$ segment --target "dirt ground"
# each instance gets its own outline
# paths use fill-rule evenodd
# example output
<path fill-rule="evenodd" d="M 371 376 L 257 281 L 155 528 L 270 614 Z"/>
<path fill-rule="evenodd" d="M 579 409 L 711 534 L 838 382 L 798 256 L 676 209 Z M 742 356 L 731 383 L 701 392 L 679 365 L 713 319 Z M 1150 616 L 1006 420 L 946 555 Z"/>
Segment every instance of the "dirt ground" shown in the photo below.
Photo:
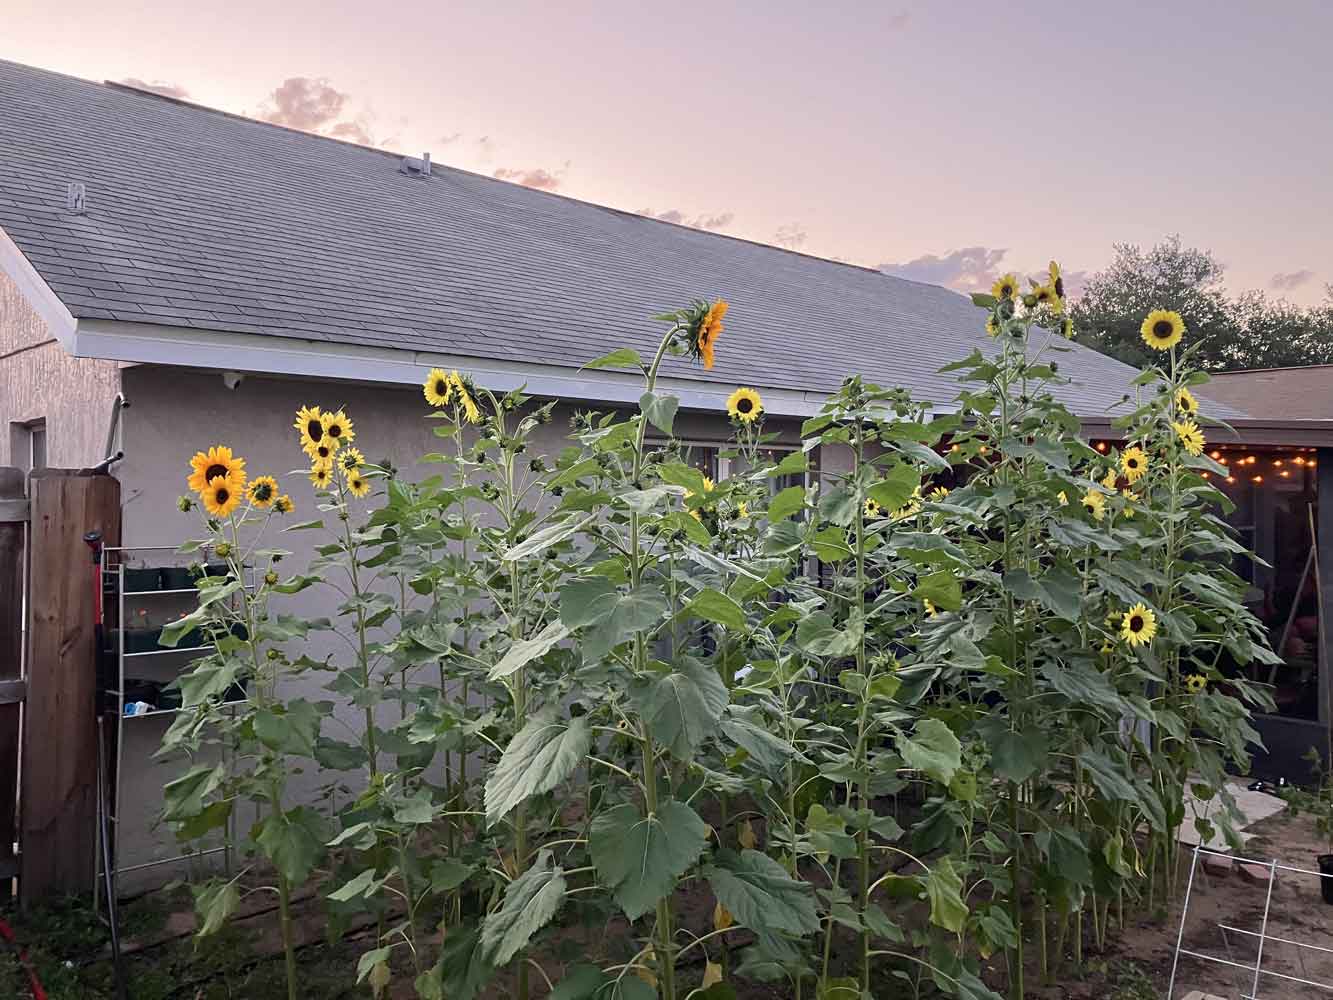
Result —
<path fill-rule="evenodd" d="M 1333 997 L 1333 992 L 1274 977 L 1271 973 L 1333 984 L 1333 906 L 1322 902 L 1316 876 L 1280 871 L 1273 890 L 1258 993 L 1253 993 L 1253 970 L 1268 888 L 1266 877 L 1253 882 L 1234 869 L 1219 876 L 1200 867 L 1195 876 L 1184 932 L 1185 948 L 1247 969 L 1182 956 L 1173 994 L 1167 994 L 1181 913 L 1180 902 L 1156 918 L 1128 914 L 1124 932 L 1112 928 L 1110 943 L 1103 953 L 1086 944 L 1082 969 L 1068 955 L 1053 984 L 1041 985 L 1036 969 L 1029 964 L 1027 997 L 1036 1000 L 1181 1000 L 1195 989 L 1230 1000 L 1298 1000 Z M 256 902 L 219 936 L 199 946 L 188 936 L 194 925 L 187 892 L 179 890 L 150 895 L 128 907 L 125 918 L 135 1000 L 263 1000 L 285 996 L 274 914 Z M 33 953 L 51 1000 L 91 1000 L 112 997 L 103 929 L 83 904 L 69 904 L 41 915 L 8 913 Z M 356 958 L 369 944 L 373 926 L 331 945 L 325 941 L 326 922 L 311 900 L 298 908 L 298 937 L 306 943 L 299 955 L 309 998 L 367 996 L 354 987 Z M 1308 816 L 1293 818 L 1283 812 L 1252 826 L 1246 857 L 1304 868 L 1315 868 L 1314 857 L 1325 850 Z M 31 997 L 10 952 L 0 947 L 0 998 Z M 711 914 L 711 895 L 680 899 L 679 920 L 704 927 Z M 746 983 L 737 991 L 743 1000 L 780 1000 L 785 992 L 772 984 Z M 993 988 L 1005 992 L 1004 958 L 996 955 L 984 977 Z M 405 969 L 389 993 L 394 1000 L 414 995 Z M 566 950 L 580 952 L 584 931 L 571 931 Z M 1191 860 L 1190 849 L 1183 849 L 1181 896 Z M 689 985 L 701 971 L 689 962 L 681 977 Z M 900 984 L 885 983 L 882 1000 L 899 995 Z M 1297 948 L 1295 942 L 1326 948 L 1327 952 Z M 1029 941 L 1028 957 L 1034 959 L 1037 948 Z"/>
<path fill-rule="evenodd" d="M 1259 881 L 1250 881 L 1234 868 L 1223 876 L 1204 871 L 1201 858 L 1190 895 L 1182 943 L 1185 950 L 1246 967 L 1239 968 L 1182 955 L 1173 992 L 1167 995 L 1181 919 L 1184 888 L 1193 852 L 1182 848 L 1181 898 L 1162 919 L 1128 919 L 1125 931 L 1117 935 L 1104 954 L 1087 954 L 1084 973 L 1067 973 L 1059 984 L 1036 993 L 1044 1000 L 1143 1000 L 1154 998 L 1181 1000 L 1196 989 L 1229 1000 L 1306 1000 L 1328 1000 L 1333 991 L 1280 979 L 1270 972 L 1333 985 L 1333 905 L 1322 902 L 1318 877 L 1279 870 L 1272 894 L 1258 990 L 1254 992 L 1254 969 L 1268 891 L 1267 868 L 1261 869 Z M 1283 812 L 1253 825 L 1244 856 L 1266 863 L 1271 861 L 1297 868 L 1316 869 L 1315 856 L 1328 851 L 1308 816 L 1293 818 Z M 1329 950 L 1324 952 L 1297 947 L 1297 943 Z"/>

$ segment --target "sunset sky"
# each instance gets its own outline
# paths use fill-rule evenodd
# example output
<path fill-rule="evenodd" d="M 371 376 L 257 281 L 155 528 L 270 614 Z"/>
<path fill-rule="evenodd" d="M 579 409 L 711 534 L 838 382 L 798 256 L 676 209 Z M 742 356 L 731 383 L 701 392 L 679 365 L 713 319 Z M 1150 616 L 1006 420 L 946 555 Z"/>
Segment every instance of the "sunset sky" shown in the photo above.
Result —
<path fill-rule="evenodd" d="M 1215 252 L 1227 264 L 1230 289 L 1260 288 L 1305 304 L 1319 302 L 1333 276 L 1333 57 L 1333 5 L 1323 0 L 1033 3 L 925 2 L 565 3 L 320 2 L 7 0 L 0 22 L 0 57 L 94 79 L 143 81 L 208 105 L 380 145 L 587 199 L 967 289 L 1001 268 L 1032 272 L 1054 256 L 1071 272 L 1096 270 L 1108 262 L 1113 242 L 1153 243 L 1169 233 Z"/>

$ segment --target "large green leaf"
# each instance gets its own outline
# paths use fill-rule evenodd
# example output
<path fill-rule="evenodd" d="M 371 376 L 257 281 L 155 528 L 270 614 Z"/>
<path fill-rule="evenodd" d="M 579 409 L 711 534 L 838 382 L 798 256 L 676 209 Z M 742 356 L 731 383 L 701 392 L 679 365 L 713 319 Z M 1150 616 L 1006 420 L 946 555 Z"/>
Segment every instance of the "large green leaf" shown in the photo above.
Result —
<path fill-rule="evenodd" d="M 643 368 L 642 358 L 637 351 L 629 348 L 620 348 L 583 365 L 581 370 L 586 369 L 617 368 Z"/>
<path fill-rule="evenodd" d="M 634 920 L 653 909 L 658 901 L 673 891 L 677 880 L 699 857 L 707 843 L 709 827 L 686 803 L 668 799 L 654 814 L 643 816 L 635 805 L 618 805 L 598 815 L 591 824 L 589 844 L 593 862 L 601 881 L 609 888 L 629 919 Z"/>
<path fill-rule="evenodd" d="M 314 868 L 324 850 L 324 846 L 328 839 L 326 823 L 322 816 L 307 806 L 299 806 L 287 811 L 271 814 L 261 823 L 256 840 L 264 854 L 292 885 L 303 883 Z"/>
<path fill-rule="evenodd" d="M 930 916 L 931 922 L 947 930 L 957 933 L 961 932 L 969 912 L 962 898 L 962 879 L 955 870 L 949 857 L 945 856 L 938 860 L 925 876 L 921 877 L 930 905 Z"/>
<path fill-rule="evenodd" d="M 746 623 L 744 610 L 732 598 L 715 589 L 708 588 L 699 592 L 687 606 L 685 610 L 687 614 L 715 622 L 735 631 L 744 631 Z"/>
<path fill-rule="evenodd" d="M 687 758 L 713 732 L 729 700 L 729 693 L 717 672 L 712 666 L 691 657 L 682 657 L 670 673 L 651 675 L 635 684 L 632 695 L 635 706 L 646 722 L 654 739 L 667 747 L 676 757 Z"/>
<path fill-rule="evenodd" d="M 571 517 L 547 526 L 502 554 L 502 558 L 506 561 L 517 562 L 528 559 L 550 547 L 572 537 L 593 519 L 593 514 L 582 517 Z"/>
<path fill-rule="evenodd" d="M 196 911 L 200 924 L 198 932 L 199 936 L 208 936 L 221 929 L 230 915 L 236 910 L 240 901 L 240 895 L 235 879 L 225 881 L 211 880 L 203 884 L 191 886 Z"/>
<path fill-rule="evenodd" d="M 715 865 L 709 866 L 703 871 L 718 899 L 739 923 L 754 930 L 768 932 L 778 931 L 798 935 L 813 933 L 820 928 L 813 887 L 810 883 L 793 879 L 780 864 L 759 851 L 745 849 L 738 855 L 727 852 L 719 856 Z"/>
<path fill-rule="evenodd" d="M 502 965 L 527 946 L 533 935 L 553 918 L 565 896 L 566 884 L 562 868 L 553 865 L 551 851 L 542 849 L 534 865 L 507 885 L 500 908 L 486 915 L 482 925 L 481 941 L 489 961 L 495 965 Z"/>
<path fill-rule="evenodd" d="M 168 783 L 164 788 L 165 809 L 164 818 L 170 821 L 180 821 L 199 814 L 205 807 L 205 799 L 220 787 L 225 774 L 223 766 L 196 765 L 180 777 Z"/>
<path fill-rule="evenodd" d="M 962 604 L 961 586 L 954 574 L 947 570 L 937 570 L 919 579 L 912 593 L 918 599 L 931 601 L 939 611 L 955 611 L 961 608 Z"/>
<path fill-rule="evenodd" d="M 303 699 L 298 699 L 284 707 L 276 706 L 271 709 L 263 709 L 255 713 L 253 722 L 256 738 L 268 748 L 284 753 L 314 757 L 322 716 L 314 705 Z"/>
<path fill-rule="evenodd" d="M 912 737 L 901 736 L 898 740 L 898 748 L 906 764 L 925 773 L 940 783 L 947 785 L 961 765 L 961 746 L 958 739 L 945 723 L 936 719 L 924 719 L 917 723 Z"/>
<path fill-rule="evenodd" d="M 1007 781 L 1021 783 L 1036 774 L 1044 764 L 1047 753 L 1046 735 L 1039 727 L 1023 732 L 1016 732 L 1002 725 L 983 728 L 991 748 L 993 766 L 996 774 Z"/>
<path fill-rule="evenodd" d="M 431 972 L 440 985 L 440 996 L 453 1000 L 473 1000 L 494 972 L 494 966 L 487 958 L 485 949 L 480 943 L 480 928 L 464 926 L 451 928 L 440 951 L 439 963 Z"/>
<path fill-rule="evenodd" d="M 867 494 L 886 511 L 894 511 L 906 505 L 921 482 L 920 472 L 910 464 L 900 463 L 889 468 L 882 478 L 869 487 Z"/>
<path fill-rule="evenodd" d="M 528 721 L 509 743 L 485 786 L 484 797 L 488 824 L 496 823 L 527 798 L 550 791 L 570 776 L 589 753 L 591 734 L 586 715 L 567 720 L 557 719 L 553 711 L 542 713 Z"/>
<path fill-rule="evenodd" d="M 569 636 L 570 632 L 565 623 L 558 619 L 552 621 L 537 635 L 529 639 L 521 639 L 514 641 L 503 657 L 491 670 L 489 676 L 493 680 L 509 676 L 533 660 L 544 655 L 560 642 Z"/>
<path fill-rule="evenodd" d="M 816 612 L 803 618 L 797 628 L 796 641 L 800 649 L 813 656 L 840 658 L 850 656 L 855 652 L 861 636 L 861 626 L 857 623 L 850 623 L 846 629 L 839 629 L 830 615 L 825 612 Z"/>
<path fill-rule="evenodd" d="M 671 435 L 675 416 L 679 406 L 679 398 L 669 395 L 660 395 L 649 391 L 642 394 L 640 398 L 640 407 L 645 417 L 665 434 Z"/>
<path fill-rule="evenodd" d="M 805 486 L 791 486 L 781 491 L 771 500 L 767 513 L 768 518 L 772 521 L 777 521 L 788 517 L 802 509 L 805 503 Z"/>
<path fill-rule="evenodd" d="M 570 630 L 596 626 L 584 633 L 579 645 L 586 660 L 598 660 L 632 634 L 654 626 L 669 612 L 670 606 L 660 589 L 649 585 L 625 592 L 604 577 L 585 577 L 566 584 L 560 591 L 561 620 Z"/>
<path fill-rule="evenodd" d="M 1139 797 L 1129 779 L 1133 772 L 1124 765 L 1097 751 L 1087 750 L 1078 755 L 1078 760 L 1099 790 L 1106 799 L 1139 803 Z"/>

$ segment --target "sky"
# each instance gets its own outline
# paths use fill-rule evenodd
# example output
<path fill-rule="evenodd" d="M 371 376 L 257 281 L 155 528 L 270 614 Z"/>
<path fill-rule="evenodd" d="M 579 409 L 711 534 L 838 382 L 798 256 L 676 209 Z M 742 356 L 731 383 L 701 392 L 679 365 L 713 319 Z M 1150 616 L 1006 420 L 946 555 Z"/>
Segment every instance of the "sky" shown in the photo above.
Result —
<path fill-rule="evenodd" d="M 199 103 L 417 155 L 571 196 L 969 290 L 1008 270 L 1034 274 L 1055 257 L 1074 278 L 1107 265 L 1115 243 L 1153 244 L 1171 233 L 1220 257 L 1232 292 L 1255 287 L 1304 305 L 1320 302 L 1333 278 L 1333 58 L 1333 4 L 1322 0 L 1019 3 L 941 2 L 711 2 L 499 3 L 206 0 L 3 0 L 0 57 L 97 80 L 138 81 Z"/>

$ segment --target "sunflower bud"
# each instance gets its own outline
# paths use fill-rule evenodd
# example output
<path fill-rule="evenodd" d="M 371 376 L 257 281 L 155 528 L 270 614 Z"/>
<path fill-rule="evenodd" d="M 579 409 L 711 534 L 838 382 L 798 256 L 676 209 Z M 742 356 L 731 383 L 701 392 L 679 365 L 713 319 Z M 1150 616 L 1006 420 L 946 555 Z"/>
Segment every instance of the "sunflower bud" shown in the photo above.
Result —
<path fill-rule="evenodd" d="M 265 584 L 272 586 L 277 584 L 279 580 L 279 575 L 275 572 L 271 570 L 265 574 L 264 579 Z"/>
<path fill-rule="evenodd" d="M 194 500 L 188 496 L 183 495 L 178 498 L 177 505 L 179 510 L 184 513 L 190 512 L 196 505 Z"/>
<path fill-rule="evenodd" d="M 232 547 L 229 543 L 221 542 L 215 546 L 215 553 L 220 558 L 226 558 L 232 553 Z"/>

